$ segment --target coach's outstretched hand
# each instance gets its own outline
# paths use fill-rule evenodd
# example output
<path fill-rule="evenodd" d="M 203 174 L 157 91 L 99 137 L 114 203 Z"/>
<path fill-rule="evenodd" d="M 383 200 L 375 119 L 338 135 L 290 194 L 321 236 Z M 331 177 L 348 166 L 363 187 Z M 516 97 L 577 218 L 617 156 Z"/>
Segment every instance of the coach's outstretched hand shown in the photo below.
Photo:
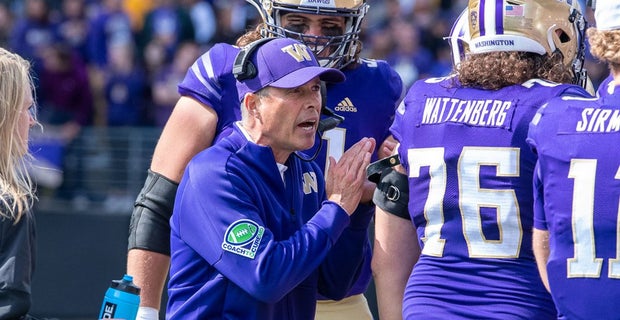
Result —
<path fill-rule="evenodd" d="M 337 163 L 333 157 L 329 157 L 329 167 L 326 176 L 326 189 L 328 200 L 338 203 L 350 216 L 354 212 L 358 205 L 363 193 L 363 185 L 366 180 L 365 171 L 370 162 L 371 156 L 375 148 L 376 142 L 373 138 L 363 138 L 345 152 Z"/>

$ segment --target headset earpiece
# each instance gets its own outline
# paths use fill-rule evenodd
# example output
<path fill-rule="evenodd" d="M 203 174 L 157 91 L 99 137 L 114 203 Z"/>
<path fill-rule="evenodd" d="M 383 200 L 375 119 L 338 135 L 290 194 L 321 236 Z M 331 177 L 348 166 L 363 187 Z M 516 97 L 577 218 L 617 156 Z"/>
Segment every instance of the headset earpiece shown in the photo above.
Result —
<path fill-rule="evenodd" d="M 260 46 L 275 38 L 262 38 L 251 43 L 245 46 L 240 50 L 235 59 L 233 66 L 233 74 L 238 81 L 255 78 L 257 74 L 257 70 L 254 64 L 252 63 L 250 58 L 253 52 L 257 50 Z"/>
<path fill-rule="evenodd" d="M 320 85 L 321 103 L 321 110 L 323 110 L 326 108 L 327 102 L 327 93 L 326 84 L 324 81 L 320 81 Z"/>

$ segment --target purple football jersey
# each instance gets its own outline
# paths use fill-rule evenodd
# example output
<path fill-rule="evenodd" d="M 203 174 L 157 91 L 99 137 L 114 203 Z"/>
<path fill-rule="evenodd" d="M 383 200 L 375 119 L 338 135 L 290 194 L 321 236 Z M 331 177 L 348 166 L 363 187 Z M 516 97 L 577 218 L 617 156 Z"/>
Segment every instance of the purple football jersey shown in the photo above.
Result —
<path fill-rule="evenodd" d="M 526 143 L 529 122 L 544 101 L 565 92 L 586 93 L 576 86 L 553 84 L 539 79 L 493 91 L 461 87 L 455 77 L 420 80 L 413 85 L 398 110 L 391 131 L 400 143 L 399 152 L 402 164 L 407 169 L 410 189 L 409 210 L 422 252 L 406 286 L 403 304 L 403 317 L 408 318 L 437 319 L 553 319 L 557 315 L 552 300 L 542 284 L 536 266 L 531 247 L 531 232 L 533 216 L 532 178 L 536 157 Z"/>
<path fill-rule="evenodd" d="M 327 106 L 346 119 L 336 128 L 322 134 L 323 144 L 316 159 L 317 163 L 324 172 L 328 163 L 328 157 L 333 156 L 337 161 L 344 152 L 363 137 L 372 137 L 379 143 L 383 142 L 390 134 L 389 129 L 393 119 L 396 108 L 402 97 L 403 91 L 402 81 L 399 76 L 384 60 L 362 59 L 356 67 L 342 70 L 346 76 L 346 81 L 341 83 L 328 84 Z M 367 242 L 367 261 L 358 281 L 353 286 L 350 295 L 365 293 L 372 277 L 370 266 L 372 255 L 371 243 Z M 360 204 L 356 210 L 355 215 L 366 215 L 374 213 L 374 205 L 368 205 Z M 313 148 L 305 153 L 313 154 L 318 146 L 318 142 Z M 376 151 L 373 155 L 373 159 L 377 159 Z"/>
<path fill-rule="evenodd" d="M 187 73 L 184 79 L 178 86 L 178 90 L 181 95 L 190 97 L 214 109 L 218 116 L 217 126 L 213 143 L 228 135 L 231 132 L 233 123 L 241 119 L 240 108 L 240 104 L 237 93 L 236 80 L 232 72 L 233 64 L 236 56 L 239 51 L 238 47 L 222 43 L 218 43 L 196 60 Z"/>
<path fill-rule="evenodd" d="M 531 124 L 528 141 L 538 154 L 537 189 L 535 220 L 535 229 L 548 230 L 550 237 L 549 245 L 550 253 L 547 268 L 551 293 L 559 313 L 567 319 L 618 319 L 617 303 L 620 299 L 619 214 L 620 178 L 620 87 L 615 87 L 611 86 L 599 89 L 599 98 L 582 98 L 566 97 L 553 99 L 537 114 Z"/>
<path fill-rule="evenodd" d="M 614 86 L 615 87 L 614 83 L 612 83 L 614 80 L 612 75 L 610 74 L 609 76 L 602 81 L 597 90 L 597 96 L 606 95 L 608 95 L 614 92 L 615 90 Z M 605 93 L 602 92 L 605 91 Z"/>
<path fill-rule="evenodd" d="M 383 60 L 362 59 L 356 67 L 342 70 L 346 76 L 346 81 L 339 83 L 327 83 L 327 100 L 326 105 L 346 119 L 337 128 L 323 133 L 323 145 L 316 159 L 319 165 L 323 170 L 328 162 L 328 157 L 333 156 L 337 160 L 351 146 L 364 137 L 374 137 L 379 144 L 390 135 L 389 128 L 393 120 L 394 114 L 403 93 L 402 82 L 399 75 Z M 318 144 L 304 153 L 313 154 L 316 150 Z M 373 157 L 376 159 L 376 152 Z"/>

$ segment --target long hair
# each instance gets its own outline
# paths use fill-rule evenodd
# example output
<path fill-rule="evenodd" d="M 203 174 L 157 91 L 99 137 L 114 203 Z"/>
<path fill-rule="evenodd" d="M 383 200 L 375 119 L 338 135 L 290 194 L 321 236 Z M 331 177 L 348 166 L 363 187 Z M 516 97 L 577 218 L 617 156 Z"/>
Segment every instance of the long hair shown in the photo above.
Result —
<path fill-rule="evenodd" d="M 608 64 L 612 70 L 616 71 L 620 70 L 620 30 L 599 30 L 595 28 L 589 28 L 587 31 L 588 39 L 590 46 L 590 53 L 598 59 Z"/>
<path fill-rule="evenodd" d="M 456 68 L 456 72 L 462 85 L 490 90 L 496 90 L 507 86 L 524 83 L 528 80 L 536 78 L 552 81 L 558 83 L 571 83 L 573 80 L 573 74 L 571 69 L 563 64 L 563 56 L 558 50 L 550 56 L 524 52 L 495 52 L 475 54 L 468 55 Z"/>
<path fill-rule="evenodd" d="M 26 146 L 18 132 L 18 125 L 27 94 L 31 93 L 34 87 L 32 77 L 30 73 L 30 63 L 19 56 L 0 47 L 0 143 L 1 147 L 0 152 L 0 208 L 0 218 L 12 219 L 17 223 L 25 212 L 29 212 L 35 198 L 33 184 L 27 172 L 27 162 L 31 157 Z"/>
<path fill-rule="evenodd" d="M 254 29 L 246 31 L 246 33 L 240 36 L 236 41 L 236 45 L 240 47 L 243 47 L 249 44 L 262 38 L 263 38 L 262 34 L 262 30 L 266 27 L 264 23 L 259 23 Z"/>

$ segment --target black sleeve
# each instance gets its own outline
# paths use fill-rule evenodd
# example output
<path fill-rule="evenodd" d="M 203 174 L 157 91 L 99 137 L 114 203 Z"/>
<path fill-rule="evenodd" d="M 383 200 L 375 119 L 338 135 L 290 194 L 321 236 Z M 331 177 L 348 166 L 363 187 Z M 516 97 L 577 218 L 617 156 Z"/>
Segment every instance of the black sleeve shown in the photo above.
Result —
<path fill-rule="evenodd" d="M 18 319 L 25 316 L 30 309 L 31 301 L 31 281 L 35 263 L 35 229 L 34 219 L 31 213 L 26 213 L 15 225 L 13 219 L 3 218 L 0 223 L 0 319 Z"/>

